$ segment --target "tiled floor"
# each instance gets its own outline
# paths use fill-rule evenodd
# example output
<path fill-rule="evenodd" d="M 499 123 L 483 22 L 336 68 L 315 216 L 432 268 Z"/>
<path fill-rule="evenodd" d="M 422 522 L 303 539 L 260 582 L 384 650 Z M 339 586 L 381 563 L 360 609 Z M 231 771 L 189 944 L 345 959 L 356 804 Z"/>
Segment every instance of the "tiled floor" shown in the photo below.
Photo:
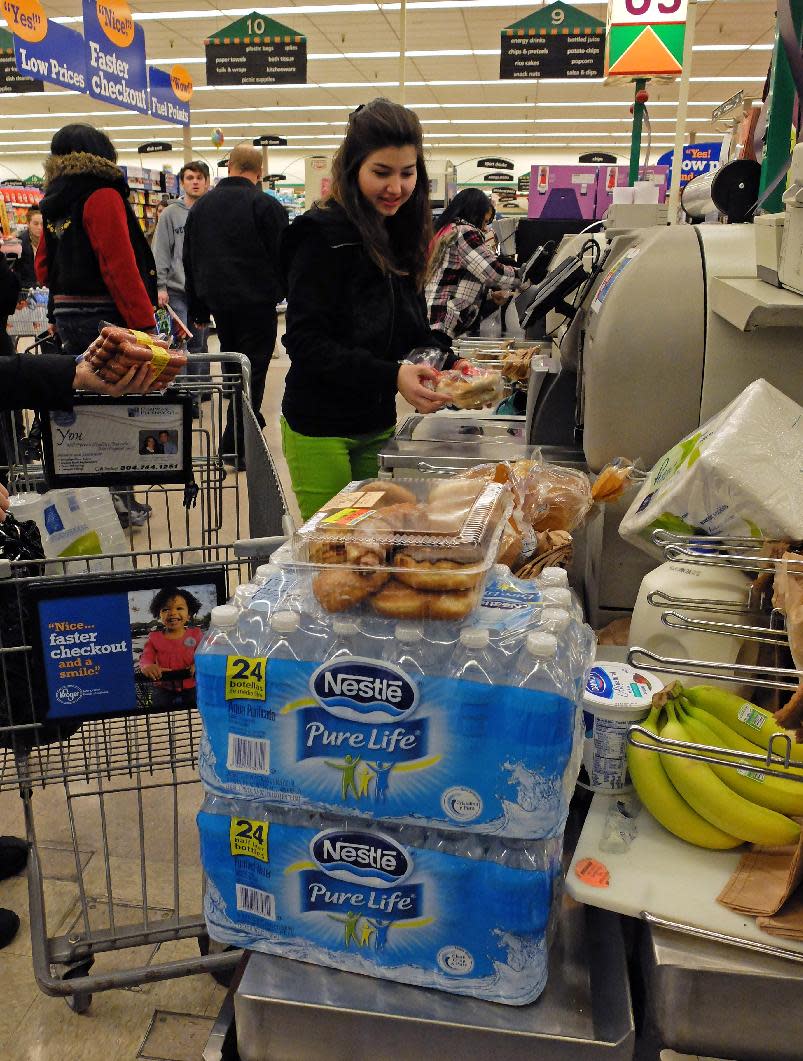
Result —
<path fill-rule="evenodd" d="M 140 779 L 145 788 L 140 800 L 131 778 L 104 780 L 103 814 L 96 784 L 76 782 L 70 787 L 71 820 L 64 785 L 54 784 L 33 791 L 37 847 L 42 861 L 48 936 L 71 935 L 84 927 L 73 836 L 77 844 L 87 916 L 93 929 L 108 927 L 113 919 L 116 935 L 123 935 L 127 924 L 142 922 L 144 894 L 152 926 L 173 913 L 178 903 L 182 915 L 198 915 L 201 909 L 201 884 L 194 819 L 201 793 L 191 770 L 180 770 L 173 788 L 169 772 Z M 132 1061 L 136 1058 L 181 1061 L 197 1060 L 226 991 L 205 974 L 96 993 L 86 1014 L 73 1014 L 63 999 L 45 996 L 34 981 L 26 878 L 22 877 L 0 883 L 0 905 L 17 910 L 23 927 L 12 944 L 0 953 L 0 1061 Z M 197 941 L 189 940 L 98 955 L 91 973 L 160 964 L 198 954 Z M 279 410 L 287 361 L 280 346 L 269 373 L 263 410 L 267 423 L 266 436 L 279 469 L 292 515 L 297 515 L 278 440 Z M 0 792 L 0 832 L 24 835 L 22 804 L 17 792 Z M 152 548 L 164 547 L 163 516 L 155 505 Z M 227 509 L 221 541 L 236 534 L 233 512 Z M 245 489 L 240 487 L 242 526 L 247 527 Z M 40 925 L 34 935 L 44 935 Z"/>

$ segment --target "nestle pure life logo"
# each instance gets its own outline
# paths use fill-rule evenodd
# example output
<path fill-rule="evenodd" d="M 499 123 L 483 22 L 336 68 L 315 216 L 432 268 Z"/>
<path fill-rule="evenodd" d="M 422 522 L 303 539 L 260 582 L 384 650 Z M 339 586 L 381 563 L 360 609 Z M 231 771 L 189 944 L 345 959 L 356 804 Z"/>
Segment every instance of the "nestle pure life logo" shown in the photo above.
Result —
<path fill-rule="evenodd" d="M 348 882 L 382 888 L 398 884 L 406 878 L 412 869 L 412 861 L 406 850 L 392 839 L 382 834 L 359 831 L 344 831 L 335 829 L 323 831 L 315 836 L 310 843 L 310 852 L 313 860 L 327 875 Z"/>
<path fill-rule="evenodd" d="M 312 675 L 310 681 L 311 693 L 321 706 L 334 716 L 353 721 L 378 723 L 403 719 L 415 709 L 418 699 L 418 689 L 404 671 L 394 665 L 358 657 L 346 657 L 320 667 Z"/>

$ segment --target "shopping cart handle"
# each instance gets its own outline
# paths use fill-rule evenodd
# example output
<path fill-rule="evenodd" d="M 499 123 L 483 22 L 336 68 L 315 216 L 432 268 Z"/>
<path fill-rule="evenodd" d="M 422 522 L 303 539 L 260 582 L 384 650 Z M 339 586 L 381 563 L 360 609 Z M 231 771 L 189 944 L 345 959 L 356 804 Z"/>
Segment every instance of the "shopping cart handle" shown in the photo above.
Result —
<path fill-rule="evenodd" d="M 268 557 L 287 541 L 285 536 L 277 535 L 259 538 L 236 540 L 233 544 L 234 555 L 241 559 L 256 559 Z"/>

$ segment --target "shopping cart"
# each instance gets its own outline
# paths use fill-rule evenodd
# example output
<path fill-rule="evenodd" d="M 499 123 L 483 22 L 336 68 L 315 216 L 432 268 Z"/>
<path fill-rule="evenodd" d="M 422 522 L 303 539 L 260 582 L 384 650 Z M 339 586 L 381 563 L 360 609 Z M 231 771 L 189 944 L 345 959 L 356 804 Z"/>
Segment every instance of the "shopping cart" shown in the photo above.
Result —
<path fill-rule="evenodd" d="M 28 880 L 34 977 L 44 993 L 64 996 L 74 1012 L 87 1011 L 94 992 L 205 972 L 220 976 L 239 960 L 239 952 L 211 953 L 201 909 L 202 881 L 193 816 L 200 802 L 196 765 L 201 727 L 195 708 L 132 714 L 84 722 L 71 732 L 42 721 L 37 698 L 41 686 L 30 632 L 29 592 L 47 579 L 51 584 L 80 573 L 83 587 L 99 587 L 116 572 L 169 570 L 179 584 L 184 566 L 224 573 L 226 594 L 248 576 L 250 566 L 267 558 L 282 531 L 285 506 L 280 482 L 250 403 L 247 358 L 228 354 L 194 356 L 209 372 L 177 381 L 198 398 L 198 417 L 193 424 L 192 485 L 152 486 L 138 493 L 152 508 L 147 526 L 127 531 L 128 551 L 101 556 L 104 573 L 97 573 L 99 557 L 65 558 L 53 561 L 0 560 L 0 712 L 0 793 L 16 790 L 22 799 L 29 853 Z M 14 417 L 1 424 L 7 456 L 5 467 L 11 492 L 34 490 L 45 482 L 42 464 L 21 459 Z M 242 403 L 247 473 L 226 470 L 216 449 L 227 405 L 232 399 Z M 137 677 L 137 706 L 151 707 L 147 678 Z M 61 859 L 57 902 L 47 865 L 57 855 Z M 74 896 L 64 901 L 65 878 L 74 884 Z"/>
<path fill-rule="evenodd" d="M 20 294 L 20 301 L 15 311 L 8 319 L 8 331 L 16 347 L 20 339 L 29 338 L 35 340 L 47 332 L 48 325 L 47 312 L 47 290 L 40 288 L 36 292 L 24 290 Z"/>

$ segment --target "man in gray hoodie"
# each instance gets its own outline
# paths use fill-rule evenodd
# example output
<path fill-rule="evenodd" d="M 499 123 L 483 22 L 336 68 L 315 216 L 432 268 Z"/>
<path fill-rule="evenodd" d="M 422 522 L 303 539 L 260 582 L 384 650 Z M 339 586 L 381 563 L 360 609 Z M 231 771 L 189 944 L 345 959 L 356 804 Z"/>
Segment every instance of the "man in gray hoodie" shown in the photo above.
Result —
<path fill-rule="evenodd" d="M 193 333 L 193 338 L 188 341 L 188 350 L 193 353 L 206 351 L 207 329 L 197 327 L 189 323 L 183 260 L 184 231 L 189 210 L 209 189 L 210 178 L 207 163 L 200 161 L 193 161 L 184 165 L 179 173 L 179 181 L 182 191 L 180 199 L 171 202 L 163 211 L 157 223 L 152 245 L 157 270 L 158 298 L 160 307 L 167 304 Z M 204 366 L 191 366 L 198 369 Z"/>

